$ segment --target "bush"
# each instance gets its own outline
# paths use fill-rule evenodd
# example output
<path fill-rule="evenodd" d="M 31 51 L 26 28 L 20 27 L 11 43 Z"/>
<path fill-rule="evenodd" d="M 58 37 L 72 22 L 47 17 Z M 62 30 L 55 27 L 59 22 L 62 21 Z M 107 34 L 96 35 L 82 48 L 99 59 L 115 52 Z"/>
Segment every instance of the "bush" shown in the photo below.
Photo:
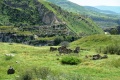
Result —
<path fill-rule="evenodd" d="M 107 53 L 111 54 L 115 54 L 120 55 L 120 46 L 117 44 L 111 44 L 113 45 L 108 45 L 103 51 L 104 54 L 109 54 Z"/>
<path fill-rule="evenodd" d="M 46 79 L 48 76 L 49 75 L 53 72 L 49 69 L 51 68 L 45 67 L 41 67 L 40 69 L 39 67 L 37 74 L 39 74 L 39 78 L 42 79 Z"/>
<path fill-rule="evenodd" d="M 65 73 L 56 71 L 52 71 L 49 67 L 45 67 L 37 68 L 33 67 L 35 68 L 27 70 L 25 69 L 24 73 L 23 71 L 21 72 L 19 77 L 16 78 L 16 80 L 92 80 L 90 76 L 86 76 L 78 74 L 69 73 Z"/>
<path fill-rule="evenodd" d="M 43 79 L 41 80 L 46 80 L 50 74 L 51 75 L 53 73 L 50 69 L 49 67 L 42 67 L 38 68 L 30 68 L 26 70 L 25 68 L 25 70 L 21 70 L 21 71 L 25 71 L 20 73 L 20 77 L 16 78 L 16 80 L 37 80 L 35 79 L 39 80 Z"/>
<path fill-rule="evenodd" d="M 64 41 L 59 44 L 62 46 L 70 47 L 69 46 L 69 42 L 65 41 Z"/>
<path fill-rule="evenodd" d="M 80 63 L 81 62 L 80 59 L 76 58 L 78 57 L 69 56 L 65 56 L 67 57 L 63 57 L 61 61 L 62 65 L 63 64 L 76 65 Z"/>
<path fill-rule="evenodd" d="M 20 74 L 20 77 L 16 78 L 16 80 L 32 80 L 33 78 L 32 73 L 34 72 L 31 70 L 27 71 L 25 71 L 25 72 Z"/>
<path fill-rule="evenodd" d="M 63 38 L 62 37 L 58 37 L 54 39 L 54 45 L 59 45 L 63 40 Z"/>

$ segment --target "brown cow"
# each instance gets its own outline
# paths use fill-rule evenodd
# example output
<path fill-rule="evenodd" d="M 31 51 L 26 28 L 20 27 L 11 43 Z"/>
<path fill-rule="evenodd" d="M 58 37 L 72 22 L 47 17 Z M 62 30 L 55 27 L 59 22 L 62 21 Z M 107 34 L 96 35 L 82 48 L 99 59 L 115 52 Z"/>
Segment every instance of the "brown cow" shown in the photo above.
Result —
<path fill-rule="evenodd" d="M 62 46 L 58 48 L 59 54 L 63 54 L 61 53 L 68 54 L 72 52 L 72 50 L 71 49 L 67 49 L 66 46 Z"/>
<path fill-rule="evenodd" d="M 59 54 L 66 53 L 67 49 L 66 46 L 62 46 L 58 48 Z"/>

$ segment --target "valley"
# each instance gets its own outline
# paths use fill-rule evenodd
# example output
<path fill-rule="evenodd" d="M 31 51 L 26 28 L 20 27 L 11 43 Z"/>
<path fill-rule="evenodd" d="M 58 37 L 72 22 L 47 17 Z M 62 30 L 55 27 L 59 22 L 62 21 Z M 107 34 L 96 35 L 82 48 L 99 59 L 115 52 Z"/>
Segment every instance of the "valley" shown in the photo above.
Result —
<path fill-rule="evenodd" d="M 77 4 L 71 2 L 67 0 L 0 0 L 0 80 L 119 80 L 120 78 L 120 39 L 120 15 L 115 12 L 97 9 L 97 8 L 89 6 L 81 6 Z"/>

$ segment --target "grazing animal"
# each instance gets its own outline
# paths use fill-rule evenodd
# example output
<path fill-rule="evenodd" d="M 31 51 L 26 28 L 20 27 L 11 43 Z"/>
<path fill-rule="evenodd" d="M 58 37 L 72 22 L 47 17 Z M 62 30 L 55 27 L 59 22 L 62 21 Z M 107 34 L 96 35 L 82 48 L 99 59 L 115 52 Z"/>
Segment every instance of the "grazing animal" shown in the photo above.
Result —
<path fill-rule="evenodd" d="M 14 71 L 13 67 L 10 66 L 10 67 L 7 72 L 7 74 L 14 74 L 15 73 L 15 69 Z"/>
<path fill-rule="evenodd" d="M 101 55 L 100 54 L 96 54 L 95 56 L 94 54 L 92 59 L 95 60 L 101 59 Z"/>
<path fill-rule="evenodd" d="M 80 51 L 80 47 L 76 47 L 74 51 L 74 53 L 79 53 Z"/>
<path fill-rule="evenodd" d="M 105 59 L 109 57 L 106 55 L 105 55 L 101 57 L 101 59 Z"/>
<path fill-rule="evenodd" d="M 58 48 L 50 47 L 50 51 L 56 51 L 57 49 Z"/>
<path fill-rule="evenodd" d="M 69 54 L 73 51 L 71 49 L 67 49 L 66 46 L 62 46 L 58 48 L 58 49 L 60 56 L 63 52 L 65 54 Z"/>
<path fill-rule="evenodd" d="M 64 46 L 62 46 L 58 48 L 59 54 L 66 53 L 66 49 L 68 49 Z"/>
<path fill-rule="evenodd" d="M 67 49 L 67 53 L 72 53 L 73 50 L 69 49 Z"/>

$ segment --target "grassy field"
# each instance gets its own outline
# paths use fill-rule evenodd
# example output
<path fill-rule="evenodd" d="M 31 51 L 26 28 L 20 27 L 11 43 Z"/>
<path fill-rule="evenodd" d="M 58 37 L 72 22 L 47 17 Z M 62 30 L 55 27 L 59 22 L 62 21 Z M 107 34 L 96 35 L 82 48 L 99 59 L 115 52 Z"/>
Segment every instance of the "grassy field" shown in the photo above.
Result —
<path fill-rule="evenodd" d="M 83 38 L 70 44 L 70 48 L 73 49 L 77 46 L 80 46 L 81 48 L 85 48 L 90 50 L 83 50 L 78 54 L 71 53 L 69 56 L 75 56 L 79 58 L 82 62 L 80 64 L 76 65 L 65 65 L 61 64 L 61 60 L 64 56 L 68 56 L 69 55 L 63 55 L 59 56 L 58 53 L 59 55 L 58 51 L 50 52 L 49 49 L 51 47 L 47 46 L 41 47 L 37 47 L 19 44 L 11 43 L 0 43 L 0 80 L 19 80 L 16 78 L 19 78 L 26 72 L 30 73 L 34 76 L 32 76 L 33 79 L 31 80 L 41 80 L 37 78 L 36 75 L 31 73 L 32 71 L 34 69 L 38 70 L 41 68 L 46 69 L 46 74 L 50 72 L 52 73 L 49 74 L 54 75 L 47 79 L 48 80 L 119 80 L 120 78 L 120 64 L 119 59 L 120 61 L 120 56 L 118 55 L 108 55 L 108 59 L 94 60 L 87 59 L 86 60 L 85 55 L 96 54 L 96 48 L 100 46 L 105 46 L 110 43 L 114 41 L 112 40 L 116 40 L 116 42 L 120 42 L 119 41 L 120 36 L 109 36 L 100 35 L 96 35 L 84 38 Z M 14 67 L 15 71 L 16 71 L 15 74 L 11 75 L 7 75 L 7 70 L 9 67 L 10 66 Z M 12 54 L 15 56 L 10 57 L 6 56 L 6 54 Z M 44 76 L 45 74 L 43 73 L 42 75 Z M 103 55 L 102 53 L 99 54 Z M 32 79 L 27 79 L 30 80 Z M 58 47 L 57 45 L 56 47 Z M 49 70 L 50 68 L 50 71 Z"/>

